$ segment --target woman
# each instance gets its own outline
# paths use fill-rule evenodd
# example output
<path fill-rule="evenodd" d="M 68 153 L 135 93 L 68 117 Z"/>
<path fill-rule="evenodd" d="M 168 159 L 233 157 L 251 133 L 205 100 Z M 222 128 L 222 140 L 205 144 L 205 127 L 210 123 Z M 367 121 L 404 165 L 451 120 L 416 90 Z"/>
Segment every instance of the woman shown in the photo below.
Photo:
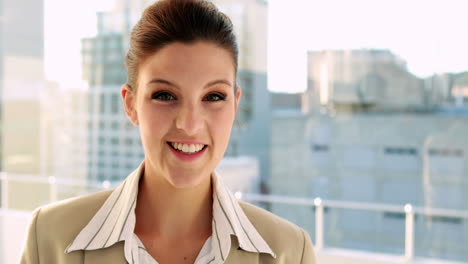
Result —
<path fill-rule="evenodd" d="M 236 84 L 238 49 L 230 20 L 208 1 L 180 1 L 168 0 L 158 2 L 147 8 L 132 32 L 130 47 L 126 60 L 128 83 L 122 86 L 121 93 L 127 115 L 133 124 L 139 126 L 145 158 L 141 165 L 116 189 L 70 200 L 38 209 L 34 212 L 22 258 L 20 263 L 236 263 L 315 263 L 311 241 L 307 233 L 294 225 L 259 208 L 236 200 L 214 171 L 226 149 L 242 91 Z"/>

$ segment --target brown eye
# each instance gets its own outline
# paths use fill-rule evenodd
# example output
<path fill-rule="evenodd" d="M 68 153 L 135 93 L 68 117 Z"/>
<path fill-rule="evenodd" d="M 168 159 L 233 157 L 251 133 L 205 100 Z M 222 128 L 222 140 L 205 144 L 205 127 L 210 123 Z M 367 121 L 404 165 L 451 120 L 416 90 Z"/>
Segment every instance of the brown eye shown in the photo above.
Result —
<path fill-rule="evenodd" d="M 176 100 L 175 96 L 169 93 L 164 91 L 160 91 L 160 92 L 153 93 L 151 97 L 153 99 L 163 101 L 169 101 Z"/>
<path fill-rule="evenodd" d="M 202 100 L 207 101 L 211 101 L 215 102 L 216 101 L 225 100 L 226 96 L 222 94 L 218 93 L 212 93 L 210 94 L 209 94 Z"/>

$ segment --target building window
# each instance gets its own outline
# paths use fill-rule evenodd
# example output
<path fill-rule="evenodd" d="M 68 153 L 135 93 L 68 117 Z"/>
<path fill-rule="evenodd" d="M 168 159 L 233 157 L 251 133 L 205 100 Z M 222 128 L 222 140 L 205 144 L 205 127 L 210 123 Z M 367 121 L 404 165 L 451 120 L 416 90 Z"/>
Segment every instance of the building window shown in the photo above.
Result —
<path fill-rule="evenodd" d="M 106 179 L 106 178 L 104 174 L 103 173 L 99 173 L 98 175 L 98 179 L 96 180 L 101 181 L 107 180 Z"/>
<path fill-rule="evenodd" d="M 311 147 L 312 151 L 315 152 L 325 152 L 329 151 L 329 147 L 328 145 L 316 144 L 312 144 Z"/>
<path fill-rule="evenodd" d="M 113 113 L 118 113 L 119 111 L 120 103 L 120 99 L 118 94 L 112 94 L 111 99 L 112 114 Z"/>
<path fill-rule="evenodd" d="M 114 122 L 111 123 L 111 128 L 114 130 L 119 129 L 119 123 L 114 121 Z"/>
<path fill-rule="evenodd" d="M 119 143 L 119 139 L 115 137 L 111 138 L 111 143 L 114 145 L 118 145 Z"/>
<path fill-rule="evenodd" d="M 430 216 L 426 217 L 427 220 L 442 223 L 458 225 L 462 224 L 463 220 L 462 219 L 458 217 L 444 216 Z"/>
<path fill-rule="evenodd" d="M 254 87 L 252 77 L 246 74 L 242 74 L 239 79 L 239 82 L 243 90 L 242 100 L 240 101 L 239 110 L 241 114 L 237 120 L 239 120 L 242 124 L 251 120 L 253 116 L 253 111 L 254 93 L 253 95 Z"/>
<path fill-rule="evenodd" d="M 100 94 L 100 113 L 105 113 L 105 94 Z"/>
<path fill-rule="evenodd" d="M 411 148 L 393 147 L 387 147 L 384 149 L 384 153 L 387 155 L 410 155 L 414 156 L 418 153 L 416 149 L 415 148 Z"/>
<path fill-rule="evenodd" d="M 429 149 L 428 151 L 429 155 L 434 156 L 446 156 L 461 157 L 465 154 L 464 153 L 462 149 Z"/>
<path fill-rule="evenodd" d="M 126 138 L 125 140 L 125 144 L 129 146 L 133 145 L 133 139 L 131 138 Z"/>

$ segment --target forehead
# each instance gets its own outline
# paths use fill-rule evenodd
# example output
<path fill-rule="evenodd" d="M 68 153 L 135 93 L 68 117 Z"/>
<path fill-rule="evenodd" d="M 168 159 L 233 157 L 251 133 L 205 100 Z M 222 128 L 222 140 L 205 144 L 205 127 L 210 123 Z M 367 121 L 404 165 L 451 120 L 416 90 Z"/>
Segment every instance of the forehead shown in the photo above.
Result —
<path fill-rule="evenodd" d="M 233 59 L 229 51 L 212 43 L 200 41 L 194 43 L 188 44 L 176 42 L 167 45 L 147 58 L 140 67 L 139 74 L 140 85 L 144 85 L 153 78 L 167 78 L 182 84 L 187 83 L 200 83 L 209 82 L 215 79 L 223 78 L 234 82 L 235 74 Z"/>

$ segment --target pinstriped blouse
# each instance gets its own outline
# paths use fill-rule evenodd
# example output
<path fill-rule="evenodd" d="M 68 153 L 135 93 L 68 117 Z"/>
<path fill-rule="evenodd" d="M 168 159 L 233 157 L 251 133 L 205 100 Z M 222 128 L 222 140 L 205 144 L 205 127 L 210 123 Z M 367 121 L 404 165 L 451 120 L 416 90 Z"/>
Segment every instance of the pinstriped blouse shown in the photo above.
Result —
<path fill-rule="evenodd" d="M 139 180 L 144 168 L 144 161 L 135 171 L 131 173 L 121 185 L 116 188 L 90 221 L 81 231 L 67 248 L 64 253 L 68 253 L 78 250 L 93 250 L 106 248 L 124 240 L 124 254 L 128 263 L 141 264 L 154 264 L 158 263 L 146 250 L 143 244 L 134 233 L 134 229 L 136 220 L 135 211 Z M 213 189 L 213 209 L 212 234 L 205 242 L 194 264 L 214 264 L 223 263 L 227 257 L 231 248 L 231 235 L 237 236 L 240 249 L 251 252 L 267 253 L 276 258 L 275 254 L 247 218 L 234 196 L 223 183 L 215 171 L 212 175 Z"/>

